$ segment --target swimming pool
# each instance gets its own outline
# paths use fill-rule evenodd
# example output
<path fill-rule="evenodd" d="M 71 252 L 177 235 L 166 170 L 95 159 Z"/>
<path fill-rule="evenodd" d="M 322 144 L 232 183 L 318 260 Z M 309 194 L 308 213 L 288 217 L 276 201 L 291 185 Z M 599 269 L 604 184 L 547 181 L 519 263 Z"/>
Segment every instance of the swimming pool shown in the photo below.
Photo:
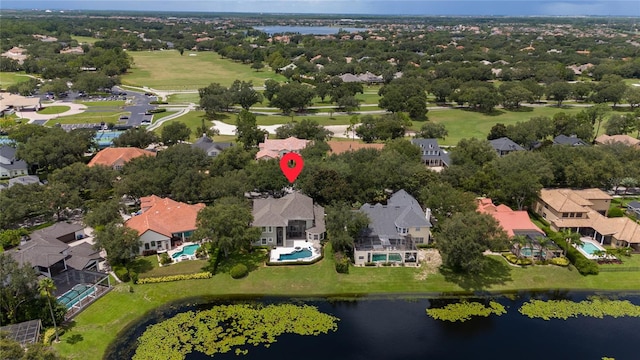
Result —
<path fill-rule="evenodd" d="M 193 256 L 197 250 L 200 246 L 199 244 L 191 244 L 183 247 L 183 249 L 171 255 L 173 259 L 179 258 L 181 256 L 185 255 L 189 256 Z"/>
<path fill-rule="evenodd" d="M 67 309 L 69 309 L 82 300 L 96 291 L 95 287 L 85 284 L 76 284 L 73 288 L 57 298 L 58 301 L 65 305 Z"/>
<path fill-rule="evenodd" d="M 286 254 L 280 254 L 279 259 L 279 261 L 295 260 L 299 259 L 308 258 L 312 256 L 313 254 L 311 250 L 303 248 L 299 250 L 292 253 Z"/>
<path fill-rule="evenodd" d="M 600 251 L 605 250 L 599 248 L 595 245 L 592 243 L 588 242 L 584 242 L 581 246 L 582 249 L 588 254 L 593 256 L 597 251 Z"/>
<path fill-rule="evenodd" d="M 388 261 L 387 259 L 387 255 L 385 254 L 373 254 L 372 257 L 372 262 L 402 262 L 402 257 L 400 254 L 396 253 L 390 253 L 388 256 Z"/>

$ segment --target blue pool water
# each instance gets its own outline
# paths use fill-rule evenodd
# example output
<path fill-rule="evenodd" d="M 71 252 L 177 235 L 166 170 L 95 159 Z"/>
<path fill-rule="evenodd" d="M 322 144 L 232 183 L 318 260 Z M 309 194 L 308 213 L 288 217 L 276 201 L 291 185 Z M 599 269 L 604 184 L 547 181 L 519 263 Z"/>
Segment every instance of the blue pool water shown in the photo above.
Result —
<path fill-rule="evenodd" d="M 96 288 L 85 284 L 77 284 L 73 288 L 57 298 L 58 301 L 65 305 L 68 310 L 77 303 L 88 296 L 92 294 L 96 291 Z"/>
<path fill-rule="evenodd" d="M 172 253 L 172 258 L 177 258 L 183 255 L 194 255 L 196 251 L 200 246 L 201 245 L 196 244 L 192 244 L 190 245 L 184 246 L 182 250 L 173 254 Z"/>
<path fill-rule="evenodd" d="M 600 251 L 603 250 L 599 248 L 593 244 L 589 242 L 584 242 L 581 246 L 581 248 L 588 254 L 593 256 L 596 251 Z"/>
<path fill-rule="evenodd" d="M 281 254 L 279 257 L 279 261 L 295 260 L 305 258 L 311 257 L 313 255 L 311 251 L 307 249 L 303 249 L 299 251 L 298 251 L 288 254 Z"/>

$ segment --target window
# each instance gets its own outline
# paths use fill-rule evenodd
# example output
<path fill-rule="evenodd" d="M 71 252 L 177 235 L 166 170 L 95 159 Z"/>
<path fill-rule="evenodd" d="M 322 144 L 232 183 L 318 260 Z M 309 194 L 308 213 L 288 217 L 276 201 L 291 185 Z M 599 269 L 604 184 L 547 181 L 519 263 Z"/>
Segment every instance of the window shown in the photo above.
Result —
<path fill-rule="evenodd" d="M 313 237 L 314 240 L 319 240 L 319 235 L 318 234 L 314 234 Z"/>
<path fill-rule="evenodd" d="M 267 230 L 266 231 L 270 233 L 272 232 L 272 227 L 270 226 L 266 228 Z"/>
<path fill-rule="evenodd" d="M 422 237 L 416 237 L 415 239 L 414 237 L 415 243 L 421 244 L 424 243 L 424 238 Z"/>
<path fill-rule="evenodd" d="M 152 247 L 156 247 L 156 242 L 155 241 L 151 241 L 151 245 Z"/>
<path fill-rule="evenodd" d="M 145 250 L 149 250 L 150 249 L 149 244 L 150 243 L 145 243 L 144 246 Z"/>
<path fill-rule="evenodd" d="M 359 260 L 364 260 L 364 256 L 359 256 Z"/>
<path fill-rule="evenodd" d="M 568 216 L 568 213 L 562 213 L 562 217 L 565 218 L 569 217 Z"/>
<path fill-rule="evenodd" d="M 273 238 L 271 237 L 269 237 L 268 240 L 269 243 L 273 243 Z"/>
<path fill-rule="evenodd" d="M 261 245 L 266 245 L 267 243 L 267 238 L 262 238 L 261 241 Z"/>

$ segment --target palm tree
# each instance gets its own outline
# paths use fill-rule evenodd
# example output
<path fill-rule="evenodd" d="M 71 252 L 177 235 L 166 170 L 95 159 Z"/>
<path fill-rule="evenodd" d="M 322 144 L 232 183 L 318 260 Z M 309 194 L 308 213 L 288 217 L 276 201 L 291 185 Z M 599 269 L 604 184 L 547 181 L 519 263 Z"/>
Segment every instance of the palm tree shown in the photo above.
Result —
<path fill-rule="evenodd" d="M 545 254 L 544 261 L 545 260 L 547 260 L 546 255 L 546 253 L 545 253 L 548 245 L 550 244 L 550 240 L 548 238 L 544 237 L 539 237 L 537 240 L 540 247 L 539 256 L 541 261 L 542 259 L 542 255 Z"/>
<path fill-rule="evenodd" d="M 565 251 L 565 256 L 567 255 L 568 249 L 571 244 L 572 243 L 576 245 L 581 246 L 583 243 L 581 239 L 580 234 L 576 232 L 572 232 L 570 229 L 566 228 L 561 231 L 561 233 L 567 244 Z"/>
<path fill-rule="evenodd" d="M 522 249 L 526 243 L 527 239 L 524 235 L 516 235 L 512 238 L 512 242 L 514 243 L 516 250 L 516 256 L 518 260 L 521 259 L 521 253 Z"/>
<path fill-rule="evenodd" d="M 47 297 L 48 304 L 52 318 L 53 323 L 55 332 L 55 339 L 56 343 L 59 342 L 57 326 L 53 310 L 51 303 L 51 298 L 53 293 L 56 289 L 55 285 L 52 279 L 48 278 L 44 278 L 39 281 L 38 288 L 41 296 Z"/>

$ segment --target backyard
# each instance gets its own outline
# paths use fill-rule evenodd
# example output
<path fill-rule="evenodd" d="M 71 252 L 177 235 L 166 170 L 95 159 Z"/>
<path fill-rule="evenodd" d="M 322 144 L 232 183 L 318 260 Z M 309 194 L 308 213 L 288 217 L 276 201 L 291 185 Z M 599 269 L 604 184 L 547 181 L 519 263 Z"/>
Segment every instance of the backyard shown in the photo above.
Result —
<path fill-rule="evenodd" d="M 385 293 L 427 293 L 487 291 L 504 291 L 530 289 L 615 290 L 622 291 L 637 290 L 640 286 L 639 270 L 634 268 L 640 265 L 640 255 L 633 255 L 621 265 L 606 265 L 602 268 L 620 266 L 620 271 L 604 271 L 596 276 L 581 276 L 574 267 L 536 266 L 521 268 L 510 266 L 499 256 L 486 257 L 486 268 L 481 274 L 461 275 L 441 272 L 429 275 L 426 279 L 419 279 L 420 268 L 407 267 L 352 267 L 349 274 L 337 274 L 334 269 L 333 257 L 329 255 L 316 264 L 305 266 L 286 266 L 264 267 L 264 253 L 256 251 L 222 260 L 219 266 L 219 273 L 210 279 L 181 281 L 144 285 L 117 285 L 114 290 L 76 317 L 55 347 L 64 355 L 72 359 L 101 358 L 108 345 L 116 338 L 118 331 L 150 310 L 171 302 L 212 296 L 231 297 L 236 295 L 315 296 L 380 294 Z M 233 280 L 227 270 L 238 261 L 245 263 L 253 270 L 245 279 Z M 330 249 L 326 249 L 325 255 L 330 254 Z"/>

